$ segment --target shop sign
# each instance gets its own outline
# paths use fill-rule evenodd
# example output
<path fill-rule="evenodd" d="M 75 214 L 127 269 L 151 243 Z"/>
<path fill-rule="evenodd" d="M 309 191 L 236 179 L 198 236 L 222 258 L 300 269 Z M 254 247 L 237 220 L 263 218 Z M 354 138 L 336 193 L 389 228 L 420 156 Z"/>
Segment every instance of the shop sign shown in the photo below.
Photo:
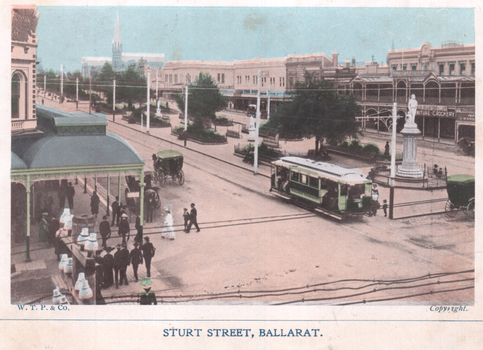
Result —
<path fill-rule="evenodd" d="M 457 119 L 463 121 L 475 121 L 475 113 L 457 113 Z"/>
<path fill-rule="evenodd" d="M 417 111 L 416 115 L 418 116 L 433 117 L 443 117 L 454 118 L 455 114 L 452 110 L 451 112 L 447 110 L 447 106 L 435 105 L 419 105 Z"/>

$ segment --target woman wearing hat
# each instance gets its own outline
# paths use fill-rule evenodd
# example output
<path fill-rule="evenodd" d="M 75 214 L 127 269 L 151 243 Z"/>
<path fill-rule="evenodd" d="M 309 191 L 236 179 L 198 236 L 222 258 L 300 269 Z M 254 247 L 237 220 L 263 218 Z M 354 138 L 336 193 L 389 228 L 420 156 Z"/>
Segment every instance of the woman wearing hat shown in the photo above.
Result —
<path fill-rule="evenodd" d="M 378 200 L 379 198 L 379 191 L 377 187 L 377 184 L 373 184 L 373 186 L 371 190 L 371 216 L 374 215 L 375 217 L 380 206 L 380 204 Z"/>
<path fill-rule="evenodd" d="M 113 273 L 114 263 L 114 258 L 111 252 L 114 248 L 110 247 L 106 247 L 108 248 L 105 248 L 106 254 L 103 258 L 103 269 L 104 267 L 103 276 L 103 288 L 108 288 L 114 284 L 114 277 Z"/>
<path fill-rule="evenodd" d="M 164 221 L 164 226 L 162 230 L 161 235 L 163 238 L 167 238 L 171 240 L 174 240 L 176 235 L 175 234 L 173 226 L 173 219 L 169 204 L 165 208 L 166 215 Z"/>

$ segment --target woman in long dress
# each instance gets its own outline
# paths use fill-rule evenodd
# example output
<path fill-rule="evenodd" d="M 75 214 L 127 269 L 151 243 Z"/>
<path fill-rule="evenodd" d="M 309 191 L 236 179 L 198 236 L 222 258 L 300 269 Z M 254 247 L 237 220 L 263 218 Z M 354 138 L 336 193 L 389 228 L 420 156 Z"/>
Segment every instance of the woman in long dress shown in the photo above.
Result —
<path fill-rule="evenodd" d="M 173 218 L 172 213 L 170 207 L 165 207 L 166 215 L 164 221 L 164 225 L 161 234 L 163 238 L 167 238 L 171 240 L 174 240 L 176 236 L 175 233 L 173 226 Z"/>

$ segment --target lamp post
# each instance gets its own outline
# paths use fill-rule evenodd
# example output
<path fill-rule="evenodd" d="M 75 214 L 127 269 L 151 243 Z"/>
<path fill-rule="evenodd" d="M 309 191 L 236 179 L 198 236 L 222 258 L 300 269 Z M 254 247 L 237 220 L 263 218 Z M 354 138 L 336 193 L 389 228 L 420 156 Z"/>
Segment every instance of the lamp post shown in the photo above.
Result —
<path fill-rule="evenodd" d="M 268 86 L 267 95 L 268 95 L 267 100 L 267 121 L 269 120 L 270 116 L 270 91 L 271 85 Z"/>
<path fill-rule="evenodd" d="M 91 71 L 89 71 L 89 114 L 91 114 Z"/>
<path fill-rule="evenodd" d="M 113 83 L 113 122 L 115 122 L 115 102 L 116 86 L 116 81 L 114 78 Z"/>
<path fill-rule="evenodd" d="M 78 80 L 79 80 L 77 76 L 76 81 L 76 111 L 78 108 Z"/>
<path fill-rule="evenodd" d="M 188 83 L 186 83 L 185 96 L 185 107 L 184 126 L 184 145 L 186 148 L 187 142 L 187 134 L 188 116 Z"/>
<path fill-rule="evenodd" d="M 61 64 L 60 72 L 61 78 L 61 84 L 60 99 L 59 103 L 62 103 L 63 101 L 63 65 Z"/>
<path fill-rule="evenodd" d="M 261 71 L 259 68 L 257 78 L 257 96 L 256 117 L 255 133 L 254 156 L 254 174 L 257 174 L 258 166 L 258 146 L 259 136 L 260 104 L 260 85 Z"/>

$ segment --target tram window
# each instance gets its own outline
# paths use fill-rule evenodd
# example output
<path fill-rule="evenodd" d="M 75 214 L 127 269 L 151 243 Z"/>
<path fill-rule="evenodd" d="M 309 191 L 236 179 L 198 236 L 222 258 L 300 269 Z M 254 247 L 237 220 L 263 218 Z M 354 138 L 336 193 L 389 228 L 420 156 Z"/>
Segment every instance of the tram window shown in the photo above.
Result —
<path fill-rule="evenodd" d="M 341 182 L 340 187 L 340 195 L 342 196 L 346 196 L 348 191 L 348 185 L 346 184 L 342 184 Z"/>
<path fill-rule="evenodd" d="M 291 178 L 291 182 L 292 181 L 298 182 L 299 174 L 296 172 L 292 172 Z"/>
<path fill-rule="evenodd" d="M 307 182 L 308 178 L 307 175 L 303 174 L 300 174 L 300 183 L 305 184 L 307 184 L 308 180 Z"/>
<path fill-rule="evenodd" d="M 321 183 L 321 189 L 327 189 L 328 187 L 328 180 L 324 178 L 322 178 L 320 179 Z"/>
<path fill-rule="evenodd" d="M 309 186 L 314 188 L 318 188 L 318 178 L 313 177 L 309 177 Z"/>
<path fill-rule="evenodd" d="M 358 185 L 354 185 L 349 188 L 349 196 L 352 198 L 358 198 L 362 195 L 364 194 L 364 184 L 356 184 Z"/>

